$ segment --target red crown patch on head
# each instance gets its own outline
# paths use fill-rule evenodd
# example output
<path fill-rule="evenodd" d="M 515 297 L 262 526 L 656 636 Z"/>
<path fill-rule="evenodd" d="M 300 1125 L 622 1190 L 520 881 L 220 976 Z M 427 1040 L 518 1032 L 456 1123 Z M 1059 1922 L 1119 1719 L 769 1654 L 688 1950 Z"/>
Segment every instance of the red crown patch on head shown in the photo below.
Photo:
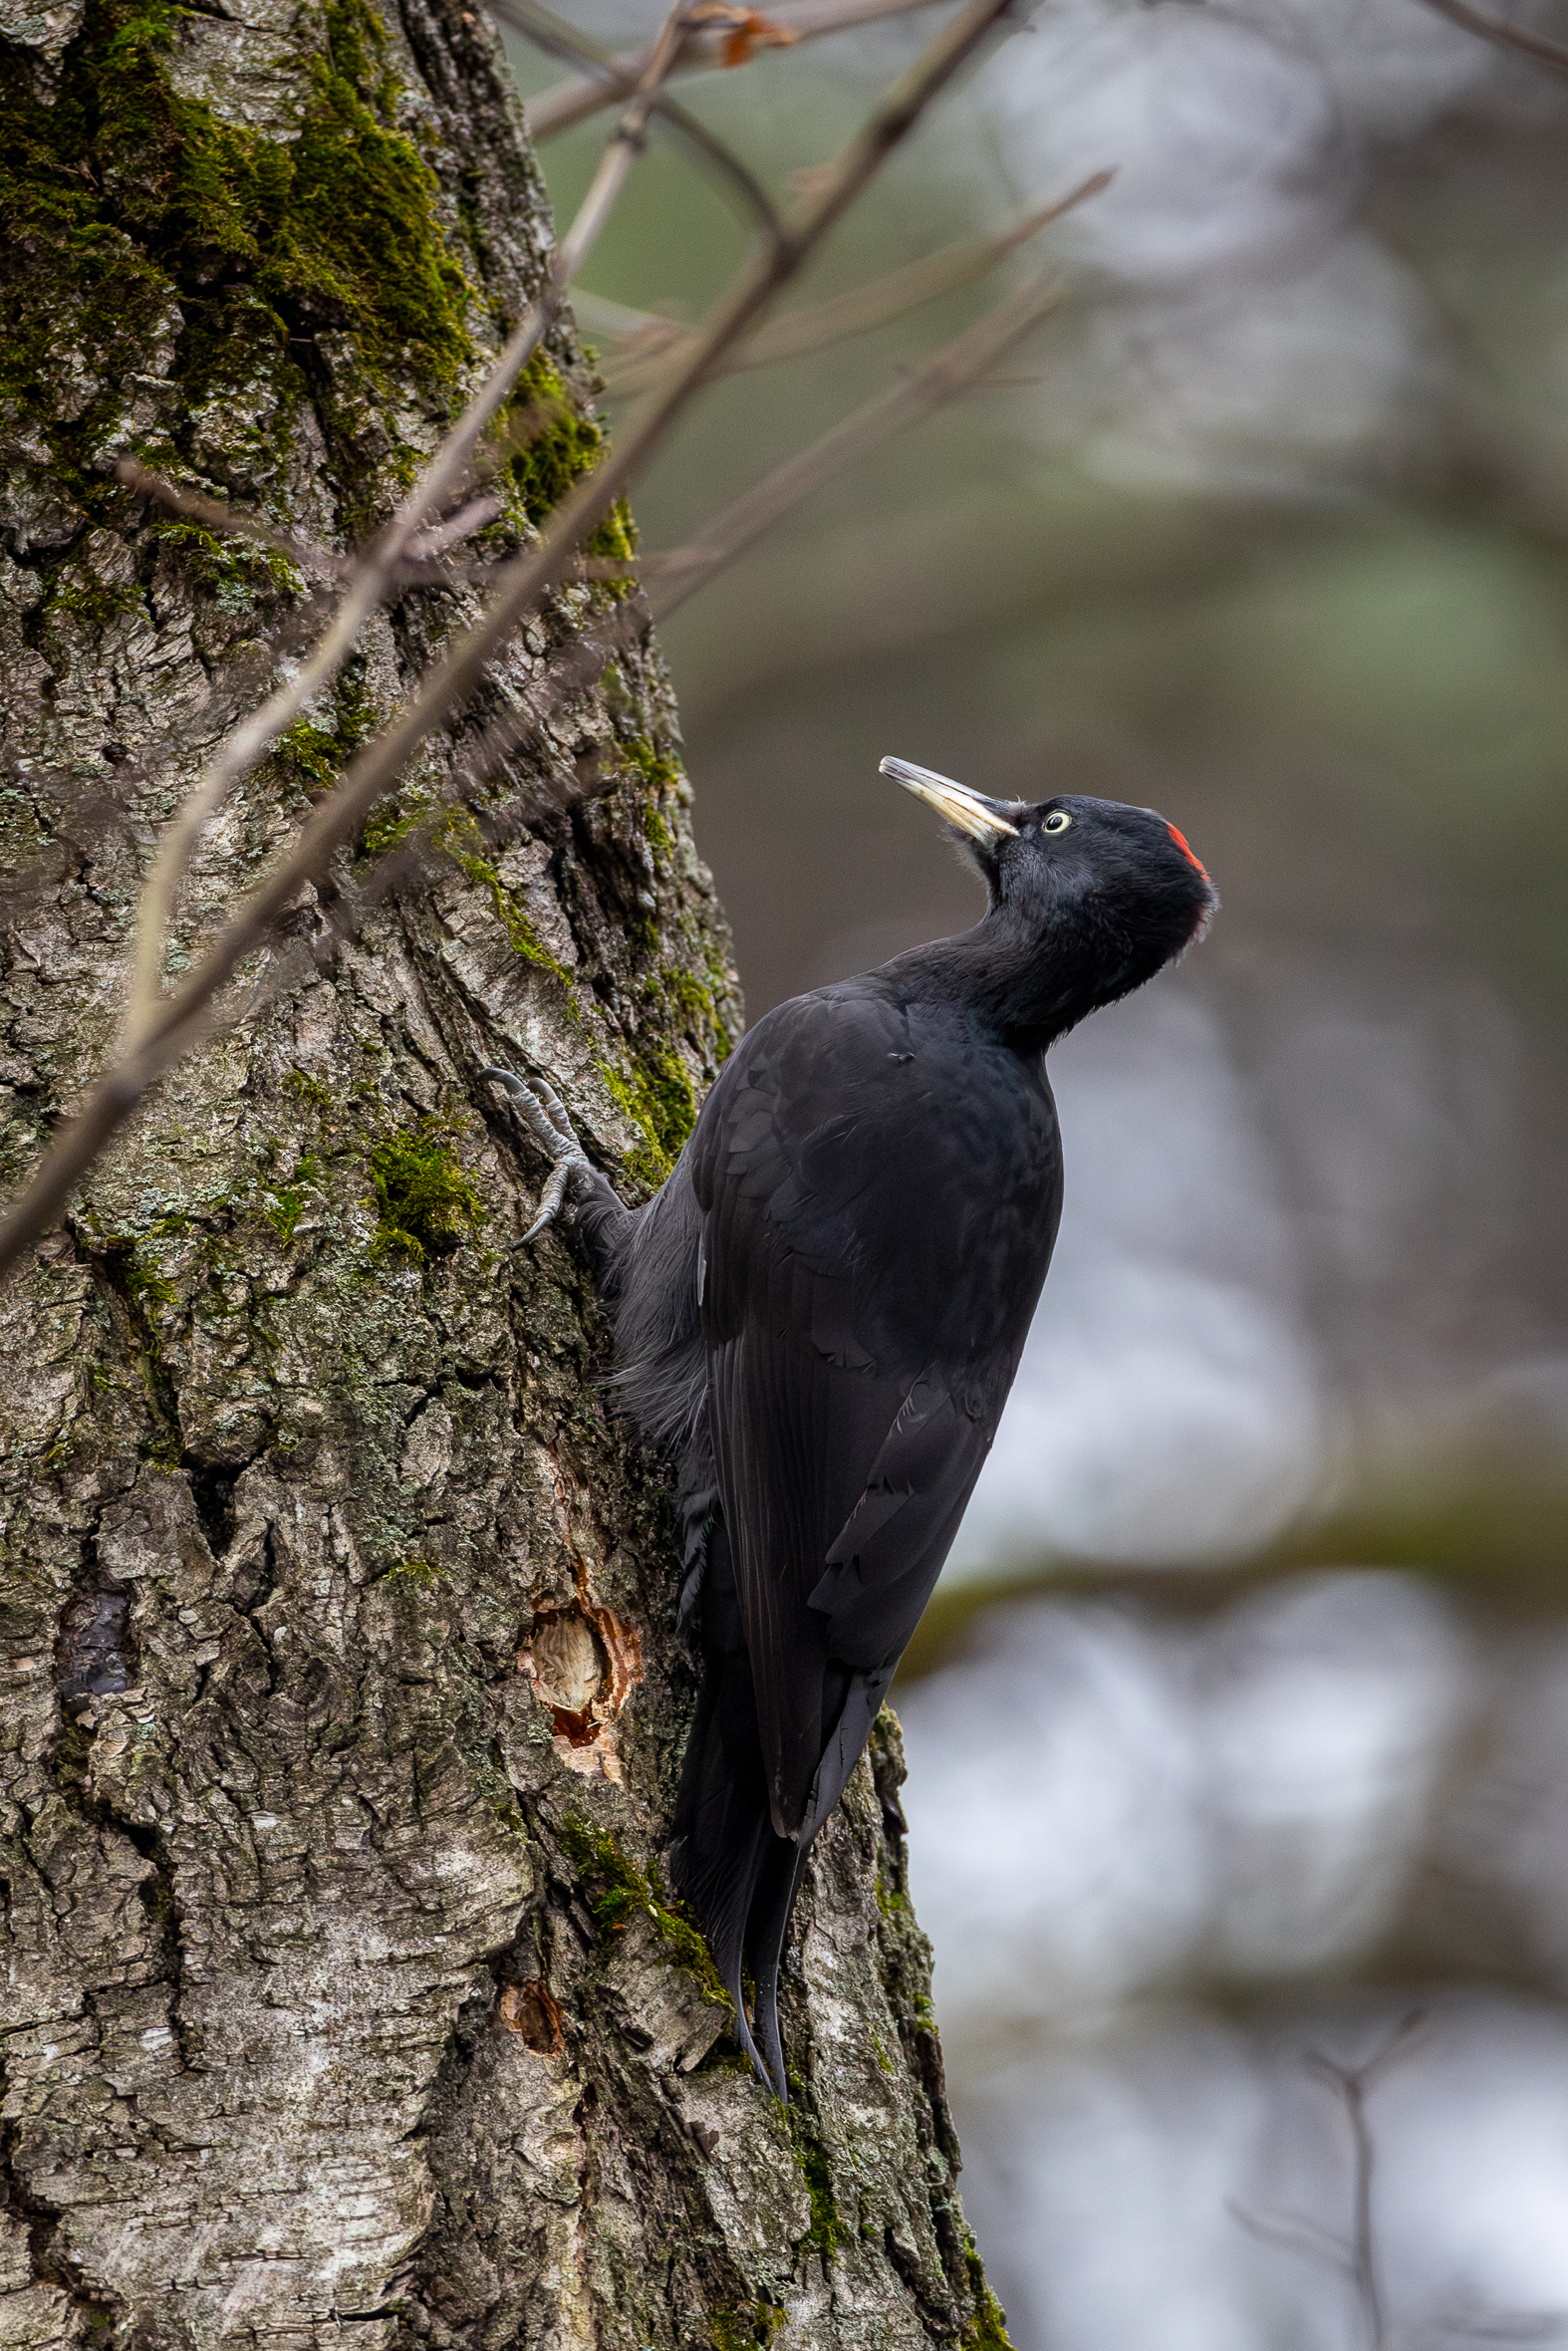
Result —
<path fill-rule="evenodd" d="M 1190 847 L 1184 836 L 1175 824 L 1168 823 L 1168 830 L 1172 839 L 1192 867 L 1205 881 L 1209 880 L 1205 869 Z"/>

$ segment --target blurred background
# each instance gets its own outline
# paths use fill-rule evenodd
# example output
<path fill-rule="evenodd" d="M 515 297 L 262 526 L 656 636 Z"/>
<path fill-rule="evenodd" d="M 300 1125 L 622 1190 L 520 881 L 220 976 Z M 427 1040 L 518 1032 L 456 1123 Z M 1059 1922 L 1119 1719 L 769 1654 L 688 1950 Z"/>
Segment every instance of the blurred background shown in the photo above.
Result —
<path fill-rule="evenodd" d="M 964 2195 L 1020 2351 L 1308 2351 L 1568 2338 L 1568 1272 L 1562 1191 L 1568 1065 L 1568 84 L 1414 0 L 1055 0 L 992 54 L 897 159 L 794 301 L 817 302 L 1114 170 L 1110 186 L 976 285 L 809 359 L 719 385 L 636 498 L 646 546 L 674 547 L 717 506 L 1055 256 L 1073 298 L 978 391 L 819 493 L 666 630 L 703 847 L 732 919 L 750 1012 L 975 918 L 978 888 L 876 763 L 893 751 L 1001 794 L 1081 790 L 1156 805 L 1183 828 L 1219 883 L 1223 914 L 1184 966 L 1077 1033 L 1053 1057 L 1068 1171 L 1063 1235 L 1016 1391 L 941 1588 L 895 1691 L 910 1749 L 914 1871 L 966 2160 Z M 929 10 L 684 81 L 679 94 L 778 189 L 831 152 L 940 18 Z M 740 257 L 745 231 L 685 153 L 658 139 L 585 277 L 591 334 L 607 301 L 695 318 Z M 584 126 L 542 150 L 562 213 L 586 187 L 605 126 Z M 610 44 L 648 37 L 657 0 L 577 0 L 573 21 Z M 1513 24 L 1568 42 L 1568 0 L 1500 0 Z M 564 70 L 508 35 L 525 95 Z"/>

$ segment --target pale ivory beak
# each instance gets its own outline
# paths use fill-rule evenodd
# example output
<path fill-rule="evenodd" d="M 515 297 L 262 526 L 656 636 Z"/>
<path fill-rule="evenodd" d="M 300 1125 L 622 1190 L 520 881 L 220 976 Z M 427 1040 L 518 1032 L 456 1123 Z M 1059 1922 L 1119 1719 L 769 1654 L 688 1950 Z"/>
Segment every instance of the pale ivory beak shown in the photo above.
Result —
<path fill-rule="evenodd" d="M 999 804 L 947 777 L 890 755 L 880 762 L 880 771 L 934 809 L 944 820 L 981 842 L 998 835 L 1016 836 L 1018 827 L 1001 814 Z"/>

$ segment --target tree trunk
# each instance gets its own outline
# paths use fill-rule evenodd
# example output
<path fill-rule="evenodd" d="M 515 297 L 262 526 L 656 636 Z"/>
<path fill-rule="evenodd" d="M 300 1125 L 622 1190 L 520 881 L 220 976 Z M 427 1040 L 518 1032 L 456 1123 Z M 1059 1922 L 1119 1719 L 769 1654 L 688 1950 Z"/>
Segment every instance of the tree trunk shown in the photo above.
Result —
<path fill-rule="evenodd" d="M 962 2219 L 922 1943 L 905 1894 L 899 1731 L 887 1714 L 808 1876 L 788 1962 L 784 2028 L 800 2086 L 786 2114 L 736 2059 L 702 1940 L 671 1906 L 659 1861 L 694 1676 L 671 1626 L 678 1571 L 663 1473 L 605 1410 L 605 1324 L 569 1238 L 518 1247 L 545 1170 L 482 1066 L 546 1069 L 627 1194 L 660 1180 L 739 1018 L 723 920 L 691 842 L 671 697 L 646 632 L 491 784 L 497 808 L 529 787 L 616 778 L 608 794 L 506 829 L 491 810 L 448 826 L 441 872 L 328 950 L 330 887 L 297 912 L 318 950 L 164 1085 L 4 1299 L 4 1887 L 7 1983 L 0 2344 L 168 2346 L 893 2345 L 1004 2341 Z M 291 564 L 138 503 L 106 470 L 124 452 L 343 548 L 385 510 L 540 275 L 549 214 L 488 21 L 456 0 L 409 0 L 385 25 L 364 0 L 251 0 L 222 15 L 146 0 L 5 0 L 5 768 L 0 804 L 16 886 L 4 990 L 5 1179 L 17 1181 L 110 1046 L 146 846 L 265 667 L 260 649 L 300 600 Z M 461 588 L 411 595 L 215 826 L 187 889 L 172 970 L 468 608 Z M 565 402 L 508 473 L 495 547 L 522 540 L 597 446 L 580 351 L 563 325 L 520 397 Z M 565 590 L 508 654 L 493 699 L 514 703 L 607 588 Z M 366 853 L 395 837 L 463 748 L 454 727 L 368 831 Z"/>

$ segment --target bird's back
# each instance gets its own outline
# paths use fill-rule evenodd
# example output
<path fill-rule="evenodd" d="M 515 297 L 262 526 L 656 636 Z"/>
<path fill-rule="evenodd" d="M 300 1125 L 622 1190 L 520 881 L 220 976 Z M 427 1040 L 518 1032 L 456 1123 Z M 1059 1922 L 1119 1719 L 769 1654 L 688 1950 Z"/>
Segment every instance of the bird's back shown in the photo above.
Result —
<path fill-rule="evenodd" d="M 782 1667 L 781 1708 L 795 1710 L 797 1644 L 821 1645 L 860 1668 L 895 1662 L 923 1603 L 902 1581 L 919 1565 L 937 1572 L 930 1546 L 966 1495 L 995 1430 L 1044 1276 L 1060 1207 L 1060 1157 L 1053 1106 L 1041 1063 L 980 1036 L 953 1006 L 893 994 L 874 976 L 791 1001 L 760 1022 L 713 1094 L 690 1148 L 703 1257 L 701 1313 L 712 1439 L 759 1673 L 772 1680 L 764 1640 Z M 903 1570 L 896 1600 L 889 1546 L 859 1547 L 861 1596 L 843 1573 L 822 1586 L 835 1546 L 854 1523 L 869 1543 L 868 1492 L 900 1421 L 917 1398 L 948 1430 L 946 1473 L 937 1477 L 929 1435 L 918 1462 L 907 1441 L 895 1473 L 910 1479 L 894 1547 Z"/>

